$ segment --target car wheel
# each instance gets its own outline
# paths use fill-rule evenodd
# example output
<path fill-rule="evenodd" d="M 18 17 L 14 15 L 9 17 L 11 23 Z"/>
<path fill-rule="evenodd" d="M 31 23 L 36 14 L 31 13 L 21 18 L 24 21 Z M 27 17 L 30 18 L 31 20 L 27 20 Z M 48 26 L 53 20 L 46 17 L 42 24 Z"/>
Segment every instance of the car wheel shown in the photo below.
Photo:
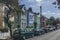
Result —
<path fill-rule="evenodd" d="M 33 33 L 32 36 L 33 37 L 34 37 Z"/>
<path fill-rule="evenodd" d="M 27 39 L 25 38 L 27 37 L 23 36 L 24 39 Z"/>

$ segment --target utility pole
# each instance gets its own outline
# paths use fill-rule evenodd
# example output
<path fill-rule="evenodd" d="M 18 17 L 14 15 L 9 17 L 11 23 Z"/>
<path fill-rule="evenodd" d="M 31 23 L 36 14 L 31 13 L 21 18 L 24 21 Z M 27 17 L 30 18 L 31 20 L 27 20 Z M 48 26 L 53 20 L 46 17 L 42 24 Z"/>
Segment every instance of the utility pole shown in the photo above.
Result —
<path fill-rule="evenodd" d="M 40 27 L 42 27 L 42 6 L 40 6 Z"/>

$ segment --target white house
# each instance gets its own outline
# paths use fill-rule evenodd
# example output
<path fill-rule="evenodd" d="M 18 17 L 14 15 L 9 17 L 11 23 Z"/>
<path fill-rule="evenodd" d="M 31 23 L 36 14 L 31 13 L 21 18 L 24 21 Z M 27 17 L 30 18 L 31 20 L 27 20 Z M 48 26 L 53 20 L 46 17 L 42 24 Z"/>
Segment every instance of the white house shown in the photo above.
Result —
<path fill-rule="evenodd" d="M 40 15 L 37 15 L 37 27 L 40 27 Z"/>
<path fill-rule="evenodd" d="M 25 6 L 22 6 L 22 5 L 20 6 L 21 9 L 20 10 L 21 10 L 20 14 L 19 14 L 19 19 L 18 18 L 17 15 L 15 15 L 14 20 L 16 21 L 14 22 L 14 26 L 17 27 L 18 24 L 18 20 L 19 20 L 20 28 L 23 30 L 24 29 L 26 28 L 26 24 L 27 23 L 26 20 L 28 19 L 26 18 L 26 9 L 25 9 Z M 18 19 L 18 20 L 17 20 Z"/>
<path fill-rule="evenodd" d="M 25 6 L 22 6 L 22 10 L 21 17 L 21 28 L 22 30 L 26 28 L 27 24 L 27 23 L 26 19 L 27 21 L 26 14 L 26 10 Z"/>

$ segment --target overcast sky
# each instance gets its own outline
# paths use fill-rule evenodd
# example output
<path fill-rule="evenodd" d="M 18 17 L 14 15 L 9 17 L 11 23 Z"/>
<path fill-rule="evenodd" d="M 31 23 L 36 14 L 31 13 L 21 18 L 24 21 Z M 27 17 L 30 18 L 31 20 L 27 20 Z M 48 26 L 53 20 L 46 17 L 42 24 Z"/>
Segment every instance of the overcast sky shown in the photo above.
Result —
<path fill-rule="evenodd" d="M 55 9 L 56 6 L 52 4 L 55 0 L 19 0 L 19 4 L 25 4 L 26 8 L 32 7 L 33 11 L 36 12 L 40 12 L 40 4 L 42 7 L 42 14 L 47 17 L 50 18 L 48 17 L 54 16 L 55 18 L 60 17 L 60 12 L 56 7 Z"/>

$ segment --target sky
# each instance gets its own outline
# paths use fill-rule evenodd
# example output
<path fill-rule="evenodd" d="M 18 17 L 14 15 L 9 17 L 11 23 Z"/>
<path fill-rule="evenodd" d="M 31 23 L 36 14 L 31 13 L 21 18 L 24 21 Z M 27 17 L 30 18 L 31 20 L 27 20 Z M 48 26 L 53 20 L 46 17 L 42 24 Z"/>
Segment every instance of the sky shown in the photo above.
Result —
<path fill-rule="evenodd" d="M 29 7 L 32 7 L 34 13 L 35 12 L 40 12 L 40 6 L 42 6 L 42 14 L 48 18 L 52 16 L 54 16 L 56 18 L 60 18 L 60 10 L 57 9 L 59 8 L 55 8 L 58 6 L 51 4 L 55 1 L 57 0 L 19 0 L 19 5 L 25 4 L 25 6 L 28 10 Z"/>

